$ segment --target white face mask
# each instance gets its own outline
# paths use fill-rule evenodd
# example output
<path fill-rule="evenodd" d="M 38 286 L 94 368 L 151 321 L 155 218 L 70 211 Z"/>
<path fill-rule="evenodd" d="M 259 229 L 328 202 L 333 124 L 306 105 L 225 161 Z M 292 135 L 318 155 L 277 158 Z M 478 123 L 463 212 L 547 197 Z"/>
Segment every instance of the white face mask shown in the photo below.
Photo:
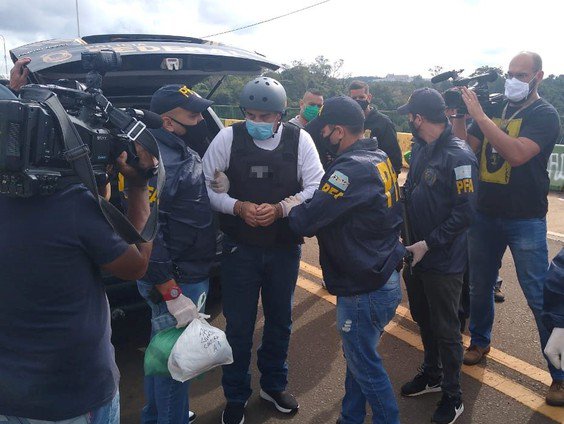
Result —
<path fill-rule="evenodd" d="M 531 90 L 530 86 L 530 82 L 534 80 L 536 73 L 529 82 L 529 83 L 521 81 L 514 77 L 506 80 L 505 83 L 505 96 L 509 101 L 513 103 L 517 103 L 527 98 Z"/>

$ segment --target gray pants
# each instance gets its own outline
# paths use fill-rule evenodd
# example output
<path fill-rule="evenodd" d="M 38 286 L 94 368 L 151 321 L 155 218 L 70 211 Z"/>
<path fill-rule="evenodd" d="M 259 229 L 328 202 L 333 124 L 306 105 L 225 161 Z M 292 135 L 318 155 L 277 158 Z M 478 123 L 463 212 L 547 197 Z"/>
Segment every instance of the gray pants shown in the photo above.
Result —
<path fill-rule="evenodd" d="M 443 375 L 442 386 L 443 392 L 451 396 L 461 396 L 460 373 L 463 354 L 462 339 L 460 331 L 460 323 L 458 315 L 459 304 L 463 282 L 463 275 L 444 275 L 425 272 L 414 269 L 411 276 L 408 272 L 404 273 L 411 314 L 419 326 L 424 349 L 424 360 L 423 369 L 426 374 L 434 378 Z"/>

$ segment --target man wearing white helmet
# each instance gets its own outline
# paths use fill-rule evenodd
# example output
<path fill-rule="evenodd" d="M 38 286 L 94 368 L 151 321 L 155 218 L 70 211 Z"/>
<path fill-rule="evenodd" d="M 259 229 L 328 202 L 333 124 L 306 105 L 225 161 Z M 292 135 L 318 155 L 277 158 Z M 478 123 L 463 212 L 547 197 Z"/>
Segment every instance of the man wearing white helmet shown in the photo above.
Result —
<path fill-rule="evenodd" d="M 208 192 L 213 209 L 220 213 L 221 228 L 225 235 L 223 247 L 222 276 L 223 309 L 227 324 L 226 333 L 234 354 L 234 363 L 224 367 L 222 383 L 227 404 L 222 416 L 222 424 L 242 424 L 244 420 L 244 408 L 252 392 L 249 368 L 259 295 L 262 300 L 265 320 L 262 343 L 257 352 L 261 386 L 260 397 L 273 404 L 282 413 L 294 413 L 299 409 L 298 401 L 286 390 L 288 367 L 286 360 L 292 324 L 291 313 L 293 295 L 298 274 L 302 239 L 291 232 L 287 218 L 288 206 L 311 198 L 324 174 L 315 145 L 308 133 L 292 125 L 281 123 L 286 107 L 286 93 L 279 81 L 266 77 L 259 77 L 246 84 L 240 96 L 240 105 L 246 120 L 220 131 L 210 145 L 203 159 L 204 174 L 210 185 Z"/>

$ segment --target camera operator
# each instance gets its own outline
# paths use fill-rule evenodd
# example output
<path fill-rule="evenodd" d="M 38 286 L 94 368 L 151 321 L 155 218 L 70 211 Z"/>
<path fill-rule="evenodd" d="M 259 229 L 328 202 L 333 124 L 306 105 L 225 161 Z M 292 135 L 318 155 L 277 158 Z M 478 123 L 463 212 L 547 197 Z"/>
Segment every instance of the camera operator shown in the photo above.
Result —
<path fill-rule="evenodd" d="M 97 424 L 119 423 L 118 371 L 111 342 L 109 307 L 101 277 L 102 270 L 123 279 L 135 279 L 143 276 L 148 266 L 152 243 L 129 245 L 117 234 L 106 220 L 92 194 L 81 184 L 72 184 L 48 196 L 37 195 L 27 198 L 0 196 L 0 252 L 0 351 L 0 413 L 10 422 L 27 423 L 31 420 L 87 422 Z M 126 163 L 127 155 L 125 151 L 117 160 L 116 167 L 123 175 L 129 187 L 128 218 L 140 232 L 149 216 L 147 180 Z M 136 143 L 140 170 L 154 168 L 155 159 Z"/>
<path fill-rule="evenodd" d="M 538 53 L 522 52 L 513 58 L 509 65 L 505 87 L 506 102 L 500 116 L 488 117 L 484 112 L 474 92 L 462 87 L 462 98 L 474 122 L 467 133 L 462 122 L 454 123 L 458 135 L 466 139 L 478 155 L 480 164 L 480 184 L 478 194 L 478 213 L 469 233 L 471 312 L 470 322 L 471 344 L 465 354 L 464 363 L 468 365 L 477 364 L 489 352 L 494 315 L 493 294 L 499 264 L 507 247 L 511 249 L 519 282 L 536 321 L 543 350 L 550 334 L 541 319 L 544 281 L 548 267 L 548 258 L 546 216 L 548 205 L 549 178 L 546 170 L 548 159 L 558 138 L 560 125 L 557 110 L 545 100 L 539 97 L 538 87 L 543 78 L 542 61 Z M 564 406 L 564 390 L 561 383 L 564 379 L 564 371 L 555 369 L 549 362 L 549 369 L 554 382 L 547 395 L 547 403 Z"/>
<path fill-rule="evenodd" d="M 410 235 L 414 243 L 406 249 L 413 253 L 412 272 L 403 272 L 412 316 L 419 326 L 424 349 L 424 361 L 419 373 L 401 388 L 402 395 L 411 397 L 433 392 L 443 392 L 442 398 L 432 418 L 435 423 L 453 423 L 464 410 L 460 385 L 460 372 L 463 354 L 458 313 L 459 303 L 467 261 L 467 241 L 466 234 L 474 215 L 474 188 L 477 182 L 477 164 L 474 154 L 463 141 L 455 137 L 445 115 L 445 103 L 439 91 L 428 88 L 422 88 L 414 91 L 407 103 L 398 109 L 399 114 L 408 114 L 409 122 L 414 138 L 410 168 L 404 188 L 408 220 L 411 224 Z"/>

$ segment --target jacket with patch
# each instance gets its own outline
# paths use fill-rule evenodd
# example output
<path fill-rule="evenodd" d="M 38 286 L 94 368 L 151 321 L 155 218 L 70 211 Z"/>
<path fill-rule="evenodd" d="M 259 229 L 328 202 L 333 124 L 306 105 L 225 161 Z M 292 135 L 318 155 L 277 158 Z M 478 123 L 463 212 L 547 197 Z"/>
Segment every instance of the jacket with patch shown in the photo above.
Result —
<path fill-rule="evenodd" d="M 412 243 L 425 240 L 430 249 L 416 267 L 426 271 L 444 274 L 460 274 L 465 272 L 467 260 L 467 231 L 472 221 L 475 211 L 475 198 L 478 181 L 478 171 L 476 157 L 466 143 L 453 135 L 451 126 L 447 125 L 444 131 L 437 140 L 429 144 L 417 137 L 414 138 L 410 168 L 404 188 Z"/>
<path fill-rule="evenodd" d="M 339 296 L 350 296 L 370 292 L 378 289 L 386 283 L 405 253 L 405 249 L 399 241 L 400 227 L 402 222 L 397 177 L 388 158 L 384 152 L 376 148 L 372 140 L 364 139 L 358 141 L 338 156 L 330 165 L 321 181 L 319 188 L 309 201 L 293 208 L 289 214 L 290 228 L 297 234 L 310 237 L 316 235 L 318 239 L 320 252 L 320 261 L 326 286 L 330 293 Z"/>

